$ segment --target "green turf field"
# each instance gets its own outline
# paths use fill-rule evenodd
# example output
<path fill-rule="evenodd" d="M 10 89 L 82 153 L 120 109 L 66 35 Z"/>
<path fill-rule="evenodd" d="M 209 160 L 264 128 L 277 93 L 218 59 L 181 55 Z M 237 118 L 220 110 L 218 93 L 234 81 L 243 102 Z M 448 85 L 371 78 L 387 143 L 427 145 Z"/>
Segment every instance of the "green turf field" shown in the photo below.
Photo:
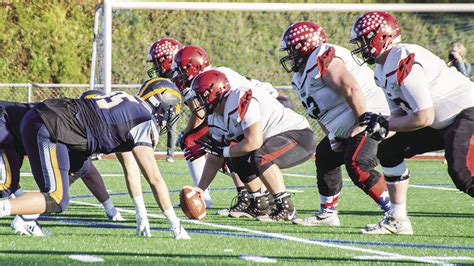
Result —
<path fill-rule="evenodd" d="M 191 236 L 192 240 L 174 240 L 168 226 L 155 202 L 145 181 L 143 183 L 148 210 L 151 215 L 152 238 L 135 237 L 135 218 L 132 202 L 126 193 L 126 189 L 119 164 L 116 160 L 103 160 L 94 162 L 101 172 L 116 205 L 131 212 L 123 212 L 126 222 L 109 222 L 101 209 L 93 205 L 97 203 L 80 180 L 71 187 L 71 205 L 65 214 L 42 216 L 41 225 L 53 234 L 49 237 L 37 238 L 13 235 L 9 225 L 12 218 L 0 218 L 0 265 L 31 264 L 84 264 L 71 259 L 69 255 L 84 254 L 99 257 L 107 264 L 248 264 L 252 256 L 264 257 L 264 262 L 284 264 L 379 264 L 438 263 L 474 263 L 474 200 L 455 189 L 446 171 L 446 165 L 438 161 L 408 161 L 412 174 L 408 208 L 415 236 L 370 236 L 358 234 L 358 229 L 369 223 L 376 222 L 383 217 L 377 206 L 345 176 L 339 204 L 341 227 L 337 228 L 322 227 L 308 228 L 294 225 L 289 222 L 273 223 L 263 223 L 248 219 L 234 219 L 215 215 L 218 209 L 228 207 L 236 193 L 229 177 L 219 174 L 212 185 L 212 194 L 215 206 L 207 211 L 206 220 L 199 222 L 185 220 L 184 224 Z M 300 217 L 310 216 L 319 206 L 319 198 L 316 187 L 314 160 L 300 166 L 285 170 L 285 180 L 289 189 L 298 191 L 293 196 Z M 170 189 L 173 202 L 178 204 L 178 192 L 184 185 L 193 183 L 184 160 L 177 160 L 173 163 L 157 161 Z M 36 188 L 31 176 L 21 178 L 23 187 L 28 191 Z M 180 209 L 176 209 L 179 216 L 184 217 Z M 30 173 L 26 167 L 22 173 Z"/>

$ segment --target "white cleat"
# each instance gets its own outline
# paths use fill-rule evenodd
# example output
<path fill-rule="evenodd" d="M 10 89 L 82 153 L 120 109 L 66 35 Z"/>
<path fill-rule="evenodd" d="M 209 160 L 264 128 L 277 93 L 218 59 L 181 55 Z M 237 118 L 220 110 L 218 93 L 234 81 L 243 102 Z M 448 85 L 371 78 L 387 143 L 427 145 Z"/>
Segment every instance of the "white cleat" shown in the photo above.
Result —
<path fill-rule="evenodd" d="M 126 221 L 126 220 L 117 209 L 116 212 L 113 216 L 109 216 L 107 213 L 107 218 L 112 221 L 116 221 L 120 222 L 122 221 Z"/>
<path fill-rule="evenodd" d="M 176 226 L 171 226 L 171 228 L 170 228 L 173 233 L 175 239 L 182 240 L 187 240 L 191 239 L 187 232 L 184 228 L 184 227 L 179 224 Z"/>
<path fill-rule="evenodd" d="M 19 215 L 16 215 L 16 216 L 13 221 L 12 220 L 11 226 L 16 234 L 31 236 L 46 236 L 40 225 L 38 224 L 36 220 L 26 221 Z"/>
<path fill-rule="evenodd" d="M 333 226 L 335 227 L 340 226 L 340 220 L 339 220 L 337 211 L 333 212 L 325 212 L 319 211 L 313 216 L 301 219 L 295 219 L 291 221 L 295 224 L 306 226 Z"/>
<path fill-rule="evenodd" d="M 408 217 L 396 217 L 391 215 L 387 215 L 378 224 L 372 225 L 374 224 L 368 225 L 359 231 L 363 234 L 390 234 L 409 235 L 413 235 L 413 230 L 410 221 Z"/>

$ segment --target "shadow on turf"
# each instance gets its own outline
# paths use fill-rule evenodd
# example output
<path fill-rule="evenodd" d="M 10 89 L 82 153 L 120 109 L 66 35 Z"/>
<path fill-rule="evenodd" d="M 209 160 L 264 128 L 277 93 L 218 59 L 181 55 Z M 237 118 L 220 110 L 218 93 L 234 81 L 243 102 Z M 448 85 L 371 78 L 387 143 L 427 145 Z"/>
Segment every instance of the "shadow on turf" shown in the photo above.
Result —
<path fill-rule="evenodd" d="M 38 251 L 30 250 L 26 251 L 18 250 L 0 250 L 0 254 L 6 254 L 10 255 L 14 254 L 25 255 L 63 255 L 84 254 L 98 256 L 116 256 L 137 257 L 151 257 L 174 258 L 179 258 L 195 260 L 198 259 L 206 259 L 210 260 L 215 259 L 238 259 L 241 254 L 231 255 L 222 255 L 200 254 L 190 254 L 150 253 L 114 252 L 116 253 L 108 252 L 97 252 L 83 251 L 85 252 L 77 251 L 73 252 L 59 251 Z M 355 260 L 352 258 L 338 258 L 316 257 L 307 257 L 269 256 L 269 258 L 277 259 L 280 262 L 309 262 L 314 263 L 318 261 L 325 262 L 325 261 L 345 263 L 353 262 L 357 261 L 362 262 L 365 260 Z M 370 262 L 377 263 L 394 263 L 394 260 L 379 260 Z M 396 263 L 413 263 L 413 261 L 405 260 L 397 260 Z"/>

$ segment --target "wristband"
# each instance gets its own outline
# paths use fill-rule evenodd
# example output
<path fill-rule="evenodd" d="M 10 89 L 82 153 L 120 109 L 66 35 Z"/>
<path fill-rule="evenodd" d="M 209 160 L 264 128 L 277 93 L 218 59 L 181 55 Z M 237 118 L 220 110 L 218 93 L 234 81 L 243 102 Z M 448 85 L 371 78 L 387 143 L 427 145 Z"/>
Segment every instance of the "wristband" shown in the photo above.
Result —
<path fill-rule="evenodd" d="M 223 148 L 223 156 L 226 157 L 230 157 L 230 146 L 227 146 Z"/>

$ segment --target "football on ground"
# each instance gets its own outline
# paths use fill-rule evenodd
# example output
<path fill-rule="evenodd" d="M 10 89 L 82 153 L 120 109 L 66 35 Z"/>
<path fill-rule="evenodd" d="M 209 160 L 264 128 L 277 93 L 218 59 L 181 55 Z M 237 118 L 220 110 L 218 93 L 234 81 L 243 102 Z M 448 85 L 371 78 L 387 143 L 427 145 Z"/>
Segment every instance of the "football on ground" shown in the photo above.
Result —
<path fill-rule="evenodd" d="M 199 220 L 203 219 L 206 215 L 206 209 L 205 204 L 200 194 L 196 191 L 190 186 L 184 186 L 180 193 L 180 205 L 183 212 L 189 219 L 195 219 Z"/>

